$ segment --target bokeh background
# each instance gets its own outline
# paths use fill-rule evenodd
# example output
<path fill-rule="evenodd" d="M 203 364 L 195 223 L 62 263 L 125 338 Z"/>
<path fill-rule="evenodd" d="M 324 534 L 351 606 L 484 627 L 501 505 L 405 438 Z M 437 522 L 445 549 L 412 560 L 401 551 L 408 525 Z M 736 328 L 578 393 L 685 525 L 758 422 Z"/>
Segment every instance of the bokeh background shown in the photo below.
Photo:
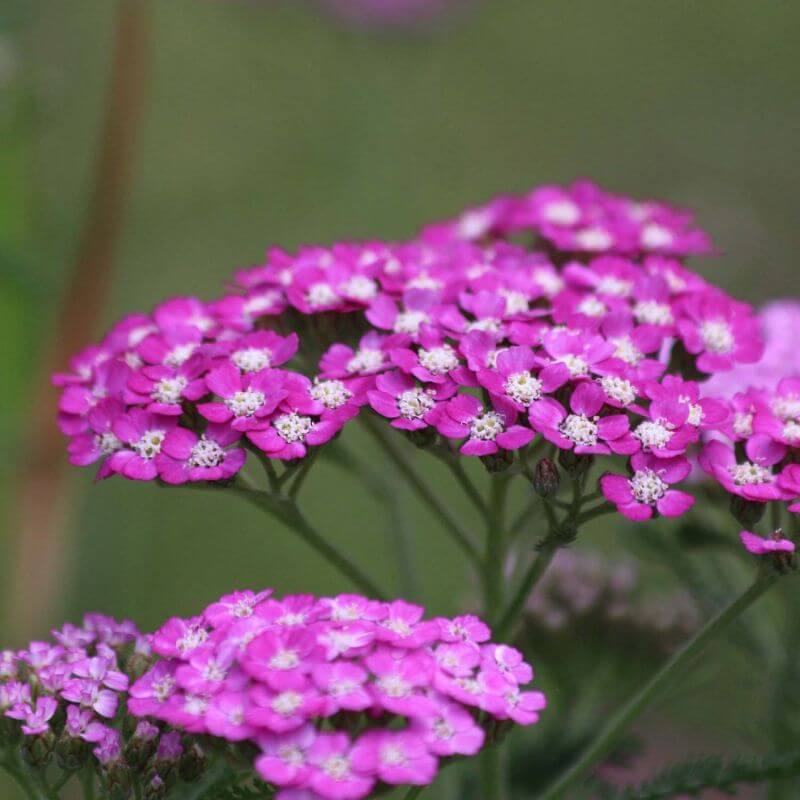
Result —
<path fill-rule="evenodd" d="M 400 29 L 351 26 L 300 1 L 141 0 L 146 78 L 131 187 L 108 291 L 95 325 L 97 335 L 115 318 L 178 293 L 211 297 L 234 268 L 257 262 L 269 244 L 294 245 L 345 238 L 409 236 L 424 223 L 501 192 L 589 175 L 612 190 L 694 206 L 724 255 L 694 266 L 734 294 L 754 302 L 799 292 L 800 140 L 800 4 L 775 1 L 707 0 L 702 3 L 664 3 L 657 0 L 489 0 L 453 3 L 456 12 L 431 25 Z M 32 425 L 53 425 L 53 418 L 30 422 L 41 401 L 37 381 L 84 228 L 111 74 L 118 4 L 110 0 L 1 0 L 0 5 L 0 475 L 0 642 L 16 646 L 91 608 L 133 618 L 146 629 L 173 613 L 189 614 L 232 587 L 274 586 L 281 591 L 338 591 L 341 579 L 280 527 L 217 493 L 172 493 L 117 480 L 93 486 L 91 471 L 68 471 L 66 493 L 40 495 L 65 538 L 63 548 L 37 555 L 47 565 L 45 589 L 29 577 L 30 563 L 19 560 L 18 511 Z M 393 589 L 412 592 L 436 613 L 454 612 L 473 591 L 450 545 L 411 500 L 403 504 L 419 576 L 416 586 L 403 586 L 384 511 L 348 475 L 325 463 L 313 472 L 306 491 L 309 515 Z M 709 744 L 758 741 L 750 720 L 756 664 L 728 670 L 724 682 L 703 674 L 691 693 L 662 710 L 658 737 Z M 406 491 L 366 440 L 355 440 L 366 462 Z M 48 469 L 56 476 L 66 462 L 63 449 L 53 448 Z M 612 546 L 614 531 L 598 525 L 597 546 Z M 449 492 L 442 474 L 425 465 L 429 479 Z"/>

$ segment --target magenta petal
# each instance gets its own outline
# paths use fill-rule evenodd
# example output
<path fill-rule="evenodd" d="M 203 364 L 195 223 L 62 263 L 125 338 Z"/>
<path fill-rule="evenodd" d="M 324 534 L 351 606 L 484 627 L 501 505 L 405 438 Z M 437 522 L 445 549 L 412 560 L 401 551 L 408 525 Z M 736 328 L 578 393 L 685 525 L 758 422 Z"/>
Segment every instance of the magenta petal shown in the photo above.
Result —
<path fill-rule="evenodd" d="M 681 515 L 690 509 L 695 504 L 695 498 L 687 493 L 675 490 L 668 490 L 664 496 L 657 501 L 656 506 L 658 510 L 663 516 L 670 517 L 676 517 Z"/>
<path fill-rule="evenodd" d="M 198 412 L 205 418 L 214 423 L 222 423 L 226 422 L 232 418 L 233 414 L 227 406 L 222 403 L 212 403 L 199 404 L 197 407 Z"/>
<path fill-rule="evenodd" d="M 240 374 L 237 368 L 232 364 L 228 362 L 213 370 L 207 375 L 205 380 L 209 390 L 222 397 L 226 397 L 238 391 L 242 388 Z"/>
<path fill-rule="evenodd" d="M 648 505 L 634 502 L 629 504 L 621 505 L 618 508 L 619 512 L 629 519 L 636 521 L 645 521 L 650 519 L 653 515 L 653 509 Z"/>
<path fill-rule="evenodd" d="M 496 441 L 499 446 L 507 450 L 516 450 L 526 445 L 533 440 L 536 434 L 532 429 L 518 425 L 514 425 L 502 433 L 497 436 Z"/>
<path fill-rule="evenodd" d="M 622 437 L 629 429 L 629 421 L 627 416 L 620 414 L 601 418 L 598 423 L 598 431 L 601 438 L 607 440 L 613 440 Z"/>
<path fill-rule="evenodd" d="M 162 445 L 162 451 L 173 458 L 180 460 L 187 460 L 191 454 L 192 449 L 198 440 L 197 435 L 187 429 L 178 427 L 174 429 L 167 434 Z"/>
<path fill-rule="evenodd" d="M 618 505 L 632 503 L 633 497 L 628 479 L 621 475 L 609 474 L 601 477 L 600 482 L 601 490 L 606 499 Z"/>

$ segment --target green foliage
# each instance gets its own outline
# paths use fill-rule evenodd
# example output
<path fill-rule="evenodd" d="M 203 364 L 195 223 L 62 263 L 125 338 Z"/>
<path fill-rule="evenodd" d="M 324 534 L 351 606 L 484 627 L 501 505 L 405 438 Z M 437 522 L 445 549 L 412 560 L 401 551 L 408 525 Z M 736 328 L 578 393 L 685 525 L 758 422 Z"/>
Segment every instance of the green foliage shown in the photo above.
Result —
<path fill-rule="evenodd" d="M 800 749 L 783 753 L 764 756 L 742 756 L 727 760 L 719 757 L 706 757 L 690 760 L 669 766 L 651 779 L 636 786 L 630 786 L 619 790 L 606 787 L 599 790 L 599 797 L 603 800 L 662 800 L 682 795 L 698 796 L 704 790 L 715 789 L 734 794 L 738 785 L 745 783 L 760 783 L 800 776 Z"/>

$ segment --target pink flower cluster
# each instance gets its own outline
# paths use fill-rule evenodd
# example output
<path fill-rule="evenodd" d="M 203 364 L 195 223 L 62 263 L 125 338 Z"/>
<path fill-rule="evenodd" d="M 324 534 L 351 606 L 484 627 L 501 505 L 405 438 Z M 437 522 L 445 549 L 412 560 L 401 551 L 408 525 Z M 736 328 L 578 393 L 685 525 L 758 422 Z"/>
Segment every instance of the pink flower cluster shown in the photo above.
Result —
<path fill-rule="evenodd" d="M 728 492 L 747 501 L 764 504 L 771 501 L 790 502 L 789 511 L 800 512 L 800 436 L 800 374 L 796 377 L 782 379 L 771 389 L 751 389 L 735 394 L 729 402 L 730 414 L 728 421 L 719 429 L 722 435 L 706 443 L 699 457 L 700 466 Z"/>
<path fill-rule="evenodd" d="M 59 418 L 73 464 L 100 463 L 99 475 L 168 482 L 229 480 L 243 466 L 248 448 L 280 461 L 298 459 L 334 437 L 366 407 L 397 429 L 452 440 L 462 454 L 513 461 L 515 451 L 543 442 L 580 456 L 621 455 L 630 458 L 629 474 L 606 477 L 603 492 L 631 519 L 680 514 L 691 505 L 691 496 L 672 487 L 689 473 L 685 452 L 706 431 L 726 423 L 728 407 L 704 396 L 696 379 L 759 359 L 758 323 L 749 309 L 686 268 L 679 257 L 708 249 L 706 238 L 694 227 L 690 215 L 658 203 L 637 203 L 581 182 L 568 188 L 546 187 L 520 199 L 501 198 L 452 222 L 426 228 L 418 239 L 404 243 L 361 242 L 302 248 L 294 254 L 272 248 L 264 264 L 238 271 L 231 293 L 211 303 L 185 297 L 164 302 L 149 315 L 132 315 L 117 323 L 102 342 L 73 358 L 72 372 L 54 377 L 63 390 Z M 501 237 L 526 231 L 536 236 L 529 249 Z"/>
<path fill-rule="evenodd" d="M 319 599 L 305 595 L 276 598 L 269 592 L 235 592 L 210 605 L 198 618 L 169 620 L 151 639 L 153 651 L 162 658 L 130 688 L 130 713 L 154 718 L 194 734 L 206 734 L 232 742 L 252 742 L 261 750 L 254 767 L 265 781 L 279 787 L 279 800 L 346 800 L 365 797 L 378 785 L 425 785 L 433 781 L 441 758 L 473 755 L 483 747 L 487 730 L 503 723 L 534 724 L 546 703 L 543 694 L 522 689 L 532 678 L 532 670 L 517 649 L 489 642 L 490 629 L 475 616 L 424 620 L 422 608 L 402 601 L 382 603 L 351 594 Z"/>
<path fill-rule="evenodd" d="M 25 736 L 50 738 L 56 733 L 60 734 L 59 746 L 69 748 L 74 752 L 81 749 L 81 743 L 87 743 L 84 749 L 93 748 L 93 754 L 100 763 L 106 765 L 122 757 L 123 737 L 115 721 L 123 710 L 133 668 L 149 659 L 149 644 L 131 622 L 118 622 L 106 616 L 92 614 L 85 617 L 82 626 L 67 625 L 53 633 L 55 642 L 34 641 L 22 651 L 0 651 L 0 715 L 19 721 L 21 731 Z M 144 723 L 135 735 L 153 740 L 157 738 L 158 730 L 149 731 Z"/>

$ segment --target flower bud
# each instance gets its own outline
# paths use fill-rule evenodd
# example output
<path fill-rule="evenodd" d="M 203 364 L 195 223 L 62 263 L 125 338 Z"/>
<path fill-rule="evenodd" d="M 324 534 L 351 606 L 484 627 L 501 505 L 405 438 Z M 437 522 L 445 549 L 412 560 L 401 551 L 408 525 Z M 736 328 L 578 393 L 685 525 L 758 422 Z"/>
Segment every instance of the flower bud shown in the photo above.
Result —
<path fill-rule="evenodd" d="M 535 466 L 532 481 L 533 488 L 538 495 L 544 498 L 549 498 L 555 496 L 558 492 L 560 484 L 560 473 L 555 463 L 549 458 L 544 457 L 539 460 Z"/>
<path fill-rule="evenodd" d="M 737 495 L 731 495 L 729 510 L 734 517 L 739 522 L 747 529 L 754 527 L 762 518 L 766 509 L 767 504 L 748 500 Z"/>
<path fill-rule="evenodd" d="M 561 450 L 559 453 L 559 463 L 571 478 L 576 479 L 585 474 L 591 467 L 594 461 L 593 455 L 580 455 L 575 453 L 571 450 Z"/>
<path fill-rule="evenodd" d="M 73 772 L 82 768 L 86 763 L 89 757 L 91 745 L 78 737 L 70 736 L 65 730 L 57 741 L 55 747 L 55 752 L 58 765 L 63 771 Z"/>
<path fill-rule="evenodd" d="M 139 722 L 133 734 L 128 741 L 124 750 L 124 757 L 134 770 L 142 767 L 152 756 L 156 750 L 156 741 L 160 731 L 157 727 L 144 720 Z"/>
<path fill-rule="evenodd" d="M 154 775 L 151 780 L 147 782 L 144 788 L 144 800 L 159 800 L 164 797 L 167 791 L 167 786 L 160 776 Z"/>
<path fill-rule="evenodd" d="M 183 781 L 190 782 L 197 780 L 205 770 L 207 761 L 205 753 L 198 743 L 193 743 L 187 750 L 181 758 L 178 768 L 180 777 Z"/>
<path fill-rule="evenodd" d="M 129 766 L 120 758 L 108 763 L 101 772 L 101 781 L 107 797 L 111 800 L 128 800 L 132 792 L 132 787 L 131 772 Z"/>
<path fill-rule="evenodd" d="M 26 763 L 34 767 L 44 767 L 51 762 L 55 742 L 55 738 L 52 732 L 48 730 L 44 733 L 34 736 L 24 736 L 21 747 L 21 754 Z"/>

